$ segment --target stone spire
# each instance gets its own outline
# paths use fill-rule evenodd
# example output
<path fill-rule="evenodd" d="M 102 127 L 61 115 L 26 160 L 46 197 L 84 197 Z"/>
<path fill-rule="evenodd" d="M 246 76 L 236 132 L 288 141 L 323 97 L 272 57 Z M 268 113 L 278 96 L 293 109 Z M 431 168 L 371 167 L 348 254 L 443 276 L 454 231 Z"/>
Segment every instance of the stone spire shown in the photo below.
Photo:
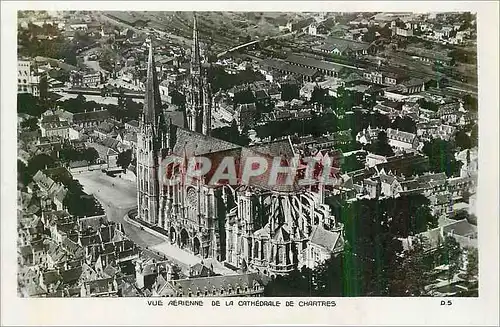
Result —
<path fill-rule="evenodd" d="M 159 89 L 159 86 L 154 58 L 153 51 L 152 41 L 150 39 L 149 44 L 149 49 L 147 71 L 147 79 L 145 85 L 144 113 L 143 118 L 145 123 L 153 124 L 154 128 L 156 128 L 158 124 L 158 120 L 160 116 L 161 112 L 161 101 Z"/>
<path fill-rule="evenodd" d="M 191 75 L 195 74 L 199 75 L 201 72 L 201 62 L 200 49 L 198 37 L 198 35 L 196 13 L 194 13 L 193 28 L 193 40 L 191 54 L 191 60 L 190 65 Z"/>

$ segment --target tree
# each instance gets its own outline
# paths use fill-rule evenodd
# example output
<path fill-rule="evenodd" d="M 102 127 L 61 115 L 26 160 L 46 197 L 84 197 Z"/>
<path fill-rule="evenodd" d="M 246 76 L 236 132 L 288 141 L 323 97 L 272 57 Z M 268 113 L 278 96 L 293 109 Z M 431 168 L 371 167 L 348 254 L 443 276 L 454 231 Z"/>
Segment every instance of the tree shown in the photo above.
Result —
<path fill-rule="evenodd" d="M 472 126 L 470 138 L 472 147 L 476 147 L 478 144 L 478 126 L 479 125 L 475 124 Z"/>
<path fill-rule="evenodd" d="M 22 184 L 24 186 L 28 185 L 31 180 L 31 177 L 28 171 L 28 169 L 26 165 L 20 160 L 18 158 L 17 163 L 17 171 L 18 183 Z"/>
<path fill-rule="evenodd" d="M 429 162 L 430 170 L 436 173 L 445 172 L 448 177 L 453 176 L 458 174 L 460 170 L 460 163 L 456 161 L 455 157 L 454 144 L 448 141 L 443 140 L 439 139 L 435 139 L 425 143 L 423 149 L 423 153 L 429 158 Z"/>
<path fill-rule="evenodd" d="M 43 100 L 47 99 L 48 93 L 48 83 L 47 78 L 46 76 L 42 76 L 40 79 L 39 88 L 40 99 Z"/>
<path fill-rule="evenodd" d="M 45 112 L 48 108 L 44 106 L 44 104 L 38 99 L 32 95 L 28 93 L 23 93 L 21 94 L 17 94 L 17 112 L 27 114 L 36 117 L 40 117 L 43 112 Z"/>
<path fill-rule="evenodd" d="M 413 243 L 413 247 L 409 250 L 404 252 L 402 258 L 399 258 L 391 277 L 389 285 L 389 296 L 421 296 L 426 294 L 425 287 L 431 283 L 430 273 L 431 269 L 426 262 L 426 256 L 425 251 L 427 240 L 419 236 Z"/>
<path fill-rule="evenodd" d="M 129 149 L 118 154 L 117 163 L 117 165 L 123 168 L 123 169 L 127 169 L 127 168 L 130 164 L 132 160 L 132 150 Z"/>
<path fill-rule="evenodd" d="M 90 163 L 94 164 L 99 157 L 99 154 L 97 150 L 96 149 L 92 147 L 89 147 L 85 149 L 83 153 L 83 159 Z"/>
<path fill-rule="evenodd" d="M 38 124 L 38 119 L 33 117 L 34 118 L 29 118 L 21 122 L 21 128 L 25 128 L 29 130 L 30 131 L 35 131 L 39 129 Z"/>
<path fill-rule="evenodd" d="M 403 131 L 410 133 L 414 133 L 414 135 L 417 131 L 416 125 L 415 121 L 411 118 L 407 116 L 401 117 L 398 116 L 391 124 L 391 128 Z"/>
<path fill-rule="evenodd" d="M 470 136 L 463 130 L 459 130 L 454 134 L 455 145 L 461 149 L 469 149 L 471 148 L 473 143 Z"/>
<path fill-rule="evenodd" d="M 282 85 L 281 90 L 281 99 L 284 101 L 289 101 L 293 99 L 298 99 L 299 97 L 299 92 L 300 90 L 298 85 L 294 83 L 286 83 Z"/>
<path fill-rule="evenodd" d="M 438 249 L 441 261 L 441 264 L 444 264 L 448 266 L 448 281 L 452 280 L 456 273 L 458 273 L 461 267 L 462 263 L 462 251 L 458 242 L 451 236 L 446 236 L 444 240 Z"/>
<path fill-rule="evenodd" d="M 356 155 L 345 156 L 341 167 L 343 172 L 349 172 L 361 169 L 365 167 L 364 163 L 357 159 Z"/>
<path fill-rule="evenodd" d="M 372 43 L 374 40 L 375 42 L 376 37 L 375 32 L 376 34 L 376 28 L 372 27 L 369 27 L 367 32 L 363 34 L 362 39 L 363 42 Z"/>
<path fill-rule="evenodd" d="M 393 156 L 394 152 L 388 142 L 388 138 L 386 132 L 382 131 L 378 133 L 377 140 L 373 143 L 367 146 L 370 152 L 371 152 L 378 155 L 385 156 Z"/>
<path fill-rule="evenodd" d="M 125 109 L 126 100 L 125 98 L 124 91 L 123 87 L 120 86 L 118 90 L 118 107 L 121 109 Z"/>
<path fill-rule="evenodd" d="M 423 98 L 418 100 L 418 103 L 421 108 L 424 109 L 430 110 L 435 112 L 439 109 L 439 105 L 434 102 L 430 101 L 423 99 Z"/>
<path fill-rule="evenodd" d="M 465 279 L 469 282 L 478 276 L 478 250 L 474 248 L 470 248 L 466 250 L 467 252 L 467 261 Z"/>
<path fill-rule="evenodd" d="M 40 170 L 43 170 L 56 167 L 55 166 L 55 160 L 51 157 L 45 154 L 39 154 L 31 158 L 28 162 L 27 168 L 27 172 L 31 178 L 33 176 Z"/>

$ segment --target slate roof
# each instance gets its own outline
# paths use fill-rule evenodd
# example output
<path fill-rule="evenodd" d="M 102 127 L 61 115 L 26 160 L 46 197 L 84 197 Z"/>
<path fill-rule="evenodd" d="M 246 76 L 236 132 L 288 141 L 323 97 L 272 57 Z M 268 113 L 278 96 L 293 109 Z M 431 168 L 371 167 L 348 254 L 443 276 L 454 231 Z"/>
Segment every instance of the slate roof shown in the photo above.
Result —
<path fill-rule="evenodd" d="M 318 70 L 305 67 L 296 66 L 281 60 L 269 58 L 262 60 L 261 65 L 266 66 L 270 68 L 291 73 L 293 74 L 297 74 L 309 77 L 315 76 L 318 72 Z"/>
<path fill-rule="evenodd" d="M 238 148 L 240 146 L 199 133 L 198 133 L 182 128 L 177 128 L 176 137 L 176 143 L 173 149 L 174 153 L 180 156 L 186 155 L 188 158 L 192 156 L 199 155 L 219 151 Z"/>
<path fill-rule="evenodd" d="M 56 284 L 62 280 L 62 276 L 60 274 L 57 270 L 50 270 L 52 271 L 47 271 L 43 273 L 43 280 L 45 285 Z"/>
<path fill-rule="evenodd" d="M 31 245 L 26 245 L 19 248 L 19 253 L 20 251 L 21 256 L 25 258 L 32 255 L 32 249 Z"/>
<path fill-rule="evenodd" d="M 402 131 L 396 130 L 389 128 L 388 128 L 386 134 L 387 132 L 387 135 L 388 139 L 393 140 L 401 141 L 407 143 L 413 143 L 416 137 L 416 135 L 415 134 Z"/>
<path fill-rule="evenodd" d="M 281 140 L 273 141 L 259 144 L 255 145 L 249 146 L 250 149 L 269 155 L 280 155 L 286 158 L 292 158 L 294 155 L 294 150 L 289 139 L 283 139 Z"/>
<path fill-rule="evenodd" d="M 356 51 L 361 50 L 365 50 L 369 48 L 370 44 L 362 42 L 340 38 L 332 37 L 328 37 L 325 41 L 325 45 L 327 44 L 342 51 L 342 52 L 348 49 L 354 50 Z"/>
<path fill-rule="evenodd" d="M 45 295 L 47 294 L 47 291 L 43 288 L 37 283 L 30 281 L 25 287 L 27 295 L 30 297 L 35 297 Z"/>
<path fill-rule="evenodd" d="M 380 180 L 382 183 L 391 184 L 397 179 L 395 177 L 391 175 L 382 174 L 378 177 L 380 177 Z"/>
<path fill-rule="evenodd" d="M 311 236 L 311 243 L 318 245 L 329 251 L 333 251 L 337 243 L 341 237 L 340 233 L 336 232 L 329 231 L 320 225 L 316 225 L 313 229 Z"/>
<path fill-rule="evenodd" d="M 78 123 L 90 121 L 103 121 L 110 117 L 110 114 L 106 108 L 105 110 L 87 111 L 89 112 L 76 113 L 72 114 L 72 119 L 73 123 Z"/>
<path fill-rule="evenodd" d="M 192 276 L 190 277 L 195 277 L 193 276 L 200 277 L 206 277 L 215 275 L 215 273 L 209 268 L 208 267 L 201 263 L 198 263 L 190 267 L 190 272 Z"/>
<path fill-rule="evenodd" d="M 251 290 L 256 284 L 263 287 L 263 282 L 260 276 L 256 273 L 252 273 L 248 274 L 244 274 L 220 276 L 216 276 L 200 278 L 175 280 L 170 282 L 176 292 L 180 293 L 184 296 L 189 296 L 189 289 L 195 297 L 199 290 L 202 294 L 206 290 L 210 294 L 214 291 L 219 295 L 221 294 L 221 290 L 224 290 L 224 294 L 228 294 L 229 289 L 232 289 L 232 294 L 236 295 L 236 292 L 238 285 L 243 292 L 246 286 Z"/>
<path fill-rule="evenodd" d="M 111 278 L 106 278 L 102 279 L 85 282 L 86 287 L 88 284 L 90 294 L 95 295 L 102 293 L 114 292 L 118 291 L 113 287 L 113 279 Z M 110 287 L 110 283 L 111 285 L 111 290 Z"/>
<path fill-rule="evenodd" d="M 43 122 L 41 127 L 45 129 L 60 129 L 69 127 L 69 123 L 66 121 L 52 121 L 48 122 Z"/>
<path fill-rule="evenodd" d="M 315 59 L 313 58 L 293 54 L 287 57 L 286 61 L 293 64 L 302 65 L 313 69 L 317 69 L 331 71 L 336 72 L 340 71 L 343 67 L 334 63 Z"/>
<path fill-rule="evenodd" d="M 450 232 L 452 232 L 455 234 L 466 237 L 477 238 L 477 227 L 471 224 L 465 219 L 457 221 L 454 222 L 454 223 L 447 225 L 443 227 L 443 231 L 445 235 Z"/>
<path fill-rule="evenodd" d="M 171 118 L 171 120 L 173 125 L 180 127 L 185 127 L 185 121 L 184 112 L 182 111 L 165 111 L 164 113 L 165 117 L 165 121 L 168 123 Z"/>
<path fill-rule="evenodd" d="M 82 266 L 78 266 L 67 270 L 64 270 L 60 271 L 60 274 L 65 285 L 66 284 L 72 284 L 77 282 L 80 278 L 82 274 Z"/>

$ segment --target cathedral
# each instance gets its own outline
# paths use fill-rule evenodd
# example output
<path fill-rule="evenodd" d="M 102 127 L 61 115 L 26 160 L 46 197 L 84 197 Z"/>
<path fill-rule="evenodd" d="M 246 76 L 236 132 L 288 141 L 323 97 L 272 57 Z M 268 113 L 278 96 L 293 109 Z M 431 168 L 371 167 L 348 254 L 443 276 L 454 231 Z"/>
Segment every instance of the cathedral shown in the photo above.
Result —
<path fill-rule="evenodd" d="M 245 271 L 256 271 L 269 275 L 285 274 L 303 266 L 313 267 L 319 262 L 344 250 L 343 225 L 337 222 L 324 201 L 324 187 L 320 185 L 311 186 L 289 185 L 269 185 L 258 179 L 249 180 L 246 184 L 233 185 L 229 183 L 215 186 L 200 178 L 188 184 L 166 184 L 162 181 L 164 170 L 163 163 L 168 156 L 187 158 L 201 155 L 218 158 L 230 156 L 243 163 L 246 158 L 260 156 L 290 158 L 298 156 L 289 139 L 244 147 L 211 137 L 211 113 L 214 106 L 206 67 L 201 56 L 195 17 L 189 76 L 186 88 L 185 126 L 176 125 L 162 109 L 152 45 L 149 46 L 146 91 L 137 140 L 137 194 L 138 218 L 164 230 L 173 244 L 202 258 L 213 258 L 231 267 Z M 186 174 L 182 169 L 173 170 L 174 175 Z"/>

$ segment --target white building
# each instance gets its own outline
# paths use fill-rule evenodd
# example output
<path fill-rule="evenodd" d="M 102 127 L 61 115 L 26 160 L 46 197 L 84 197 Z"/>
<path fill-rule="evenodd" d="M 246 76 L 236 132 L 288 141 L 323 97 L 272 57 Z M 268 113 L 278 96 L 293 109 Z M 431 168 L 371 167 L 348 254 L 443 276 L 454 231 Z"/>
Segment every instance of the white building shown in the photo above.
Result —
<path fill-rule="evenodd" d="M 311 23 L 313 24 L 309 25 L 308 30 L 308 34 L 311 35 L 316 36 L 317 34 L 317 24 L 315 23 Z"/>
<path fill-rule="evenodd" d="M 38 75 L 36 76 L 30 61 L 26 60 L 18 60 L 18 74 L 17 72 L 18 80 L 18 93 L 29 93 L 36 97 L 40 97 L 40 83 L 42 76 Z"/>

